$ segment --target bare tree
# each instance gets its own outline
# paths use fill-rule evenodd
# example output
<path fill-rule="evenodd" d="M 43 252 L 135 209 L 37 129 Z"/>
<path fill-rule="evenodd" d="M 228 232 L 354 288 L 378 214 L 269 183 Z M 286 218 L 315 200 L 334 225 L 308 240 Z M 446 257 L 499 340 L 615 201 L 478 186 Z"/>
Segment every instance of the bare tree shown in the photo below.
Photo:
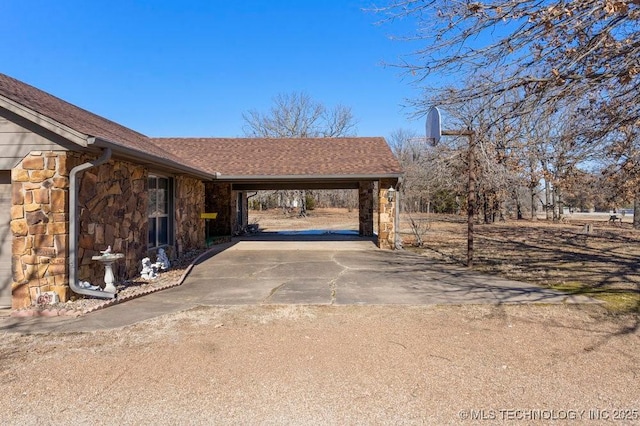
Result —
<path fill-rule="evenodd" d="M 633 202 L 634 210 L 633 227 L 640 230 L 640 131 L 638 125 L 620 128 L 622 129 L 611 136 L 610 142 L 605 153 L 610 162 L 608 166 L 604 168 L 603 173 L 607 186 L 611 188 L 611 192 L 622 201 Z"/>
<path fill-rule="evenodd" d="M 339 105 L 329 108 L 320 102 L 313 99 L 307 94 L 303 92 L 292 92 L 277 95 L 273 100 L 273 104 L 268 112 L 264 113 L 256 110 L 250 110 L 242 115 L 245 123 L 243 127 L 246 137 L 281 138 L 336 137 L 350 136 L 355 134 L 357 122 L 349 106 Z M 301 207 L 300 215 L 306 215 L 306 202 L 309 195 L 306 191 L 281 191 L 279 199 L 298 202 Z M 335 191 L 333 199 L 340 197 L 339 205 L 353 205 L 353 197 L 342 191 Z M 261 191 L 256 196 L 257 202 L 263 204 L 271 194 Z"/>
<path fill-rule="evenodd" d="M 589 125 L 581 126 L 582 131 L 593 136 L 601 135 L 621 126 L 634 124 L 640 117 L 640 103 L 634 100 L 640 88 L 640 3 L 636 0 L 571 0 L 567 1 L 501 0 L 452 2 L 445 0 L 393 0 L 386 6 L 375 9 L 386 16 L 385 21 L 415 19 L 417 27 L 414 33 L 400 38 L 423 45 L 398 66 L 405 68 L 416 84 L 425 88 L 425 96 L 415 101 L 418 112 L 425 112 L 437 98 L 439 105 L 458 105 L 470 100 L 496 98 L 515 90 L 523 95 L 513 98 L 499 118 L 507 120 L 519 115 L 530 114 L 542 107 L 554 110 L 562 103 L 580 104 L 581 115 L 594 117 Z M 466 83 L 443 88 L 439 86 L 443 76 Z M 436 84 L 428 84 L 431 77 L 437 78 Z"/>
<path fill-rule="evenodd" d="M 277 95 L 273 100 L 273 105 L 267 113 L 262 113 L 256 110 L 251 110 L 243 114 L 244 124 L 243 129 L 247 137 L 295 138 L 316 137 L 332 137 L 349 136 L 355 134 L 356 122 L 350 107 L 339 105 L 329 109 L 321 103 L 312 99 L 309 95 L 303 92 L 293 92 Z"/>
<path fill-rule="evenodd" d="M 465 181 L 456 177 L 464 176 L 463 150 L 456 139 L 449 139 L 436 146 L 432 146 L 424 137 L 418 137 L 414 131 L 402 129 L 397 129 L 390 134 L 389 141 L 390 147 L 398 159 L 404 171 L 404 177 L 402 186 L 401 211 L 407 217 L 414 236 L 416 245 L 421 246 L 424 242 L 423 237 L 430 227 L 429 216 L 431 212 L 444 213 L 460 213 L 460 195 L 464 193 Z M 420 219 L 418 213 L 426 213 L 426 219 Z"/>

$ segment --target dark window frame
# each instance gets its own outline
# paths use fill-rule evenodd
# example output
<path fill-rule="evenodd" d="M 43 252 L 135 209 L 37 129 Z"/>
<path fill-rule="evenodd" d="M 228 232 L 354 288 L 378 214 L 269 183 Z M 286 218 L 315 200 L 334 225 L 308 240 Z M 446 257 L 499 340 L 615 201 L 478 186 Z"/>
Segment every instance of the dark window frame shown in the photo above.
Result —
<path fill-rule="evenodd" d="M 149 197 L 148 198 L 147 221 L 148 219 L 148 237 L 147 246 L 149 250 L 172 245 L 174 230 L 174 178 L 158 174 L 149 174 L 147 180 Z"/>

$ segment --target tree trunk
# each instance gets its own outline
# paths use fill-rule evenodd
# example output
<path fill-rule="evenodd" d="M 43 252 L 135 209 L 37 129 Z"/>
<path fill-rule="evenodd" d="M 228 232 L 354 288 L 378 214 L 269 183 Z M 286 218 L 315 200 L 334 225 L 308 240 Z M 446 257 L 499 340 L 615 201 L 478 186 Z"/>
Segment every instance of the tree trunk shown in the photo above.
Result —
<path fill-rule="evenodd" d="M 564 212 L 564 207 L 562 199 L 562 194 L 560 189 L 556 189 L 556 202 L 558 210 L 558 214 L 557 219 L 560 220 L 562 219 Z"/>
<path fill-rule="evenodd" d="M 536 194 L 535 187 L 531 187 L 530 189 L 531 205 L 531 219 L 535 221 L 536 219 L 537 221 L 537 215 L 536 198 Z"/>
<path fill-rule="evenodd" d="M 634 201 L 634 209 L 633 224 L 633 228 L 636 229 L 640 229 L 640 192 L 635 194 Z"/>
<path fill-rule="evenodd" d="M 546 216 L 546 220 L 552 220 L 553 218 L 553 214 L 550 208 L 552 206 L 551 199 L 551 190 L 549 182 L 545 180 L 545 205 L 544 207 Z"/>
<path fill-rule="evenodd" d="M 483 204 L 482 202 L 483 210 L 483 214 L 484 220 L 482 221 L 486 224 L 492 223 L 490 221 L 490 211 L 488 198 L 486 192 L 482 195 Z"/>
<path fill-rule="evenodd" d="M 522 207 L 517 190 L 515 190 L 514 193 L 514 197 L 516 205 L 516 219 L 518 220 L 523 220 Z"/>

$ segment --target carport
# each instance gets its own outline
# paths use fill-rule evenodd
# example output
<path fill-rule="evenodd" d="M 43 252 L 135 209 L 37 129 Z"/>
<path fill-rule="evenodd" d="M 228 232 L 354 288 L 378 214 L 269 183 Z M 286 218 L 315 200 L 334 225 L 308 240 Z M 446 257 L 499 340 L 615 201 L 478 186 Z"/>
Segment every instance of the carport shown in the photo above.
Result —
<path fill-rule="evenodd" d="M 377 245 L 382 248 L 394 248 L 397 195 L 394 200 L 389 200 L 389 188 L 397 190 L 402 178 L 402 169 L 383 137 L 345 137 L 341 138 L 159 138 L 152 141 L 171 153 L 190 160 L 205 171 L 218 174 L 216 181 L 205 183 L 205 210 L 219 214 L 213 227 L 218 235 L 229 235 L 246 226 L 248 221 L 247 192 L 262 190 L 295 190 L 350 189 L 358 190 L 359 218 L 359 235 L 363 237 L 374 237 L 374 220 L 378 221 Z M 374 210 L 376 196 L 378 201 L 377 217 Z"/>

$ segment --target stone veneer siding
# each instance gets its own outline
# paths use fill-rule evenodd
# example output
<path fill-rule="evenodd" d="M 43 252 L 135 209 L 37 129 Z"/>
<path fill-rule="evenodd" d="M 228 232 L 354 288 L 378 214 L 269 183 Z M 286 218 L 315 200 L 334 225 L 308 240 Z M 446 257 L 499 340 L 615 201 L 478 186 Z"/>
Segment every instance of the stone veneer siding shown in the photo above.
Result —
<path fill-rule="evenodd" d="M 15 309 L 31 305 L 32 301 L 36 299 L 38 292 L 55 291 L 64 302 L 69 298 L 67 254 L 68 248 L 68 202 L 69 168 L 67 152 L 50 152 L 33 151 L 11 170 L 12 185 L 11 230 L 13 238 L 12 245 L 12 304 Z"/>
<path fill-rule="evenodd" d="M 230 236 L 232 232 L 232 222 L 234 220 L 235 207 L 231 183 L 205 182 L 205 211 L 209 213 L 218 213 L 217 219 L 211 221 L 209 228 L 210 236 Z"/>
<path fill-rule="evenodd" d="M 88 169 L 78 174 L 78 235 L 77 251 L 78 279 L 102 286 L 104 282 L 104 268 L 100 263 L 91 260 L 92 256 L 98 255 L 110 245 L 114 253 L 123 253 L 125 258 L 114 263 L 114 274 L 117 281 L 139 275 L 140 260 L 146 256 L 148 235 L 147 220 L 148 189 L 147 185 L 148 171 L 146 167 L 128 162 L 112 160 L 104 164 Z M 74 167 L 95 158 L 70 152 L 69 171 Z"/>
<path fill-rule="evenodd" d="M 232 191 L 232 203 L 235 199 L 235 203 L 233 209 L 236 213 L 232 217 L 232 229 L 236 232 L 243 232 L 246 228 L 248 224 L 248 215 L 249 217 L 248 208 L 248 200 L 246 192 Z M 239 217 L 237 210 L 238 197 L 241 197 L 242 209 L 242 217 Z M 240 222 L 237 220 L 240 219 Z"/>
<path fill-rule="evenodd" d="M 395 231 L 394 227 L 395 207 L 395 202 L 389 202 L 387 198 L 388 192 L 388 188 L 396 182 L 385 180 L 381 180 L 379 183 L 379 201 L 378 208 L 379 224 L 378 228 L 379 232 L 378 239 L 378 244 L 380 248 L 387 249 L 395 249 L 394 245 Z"/>
<path fill-rule="evenodd" d="M 365 237 L 369 237 L 374 235 L 374 182 L 370 181 L 364 181 L 359 183 L 359 235 Z"/>
<path fill-rule="evenodd" d="M 175 235 L 177 255 L 179 256 L 188 251 L 205 247 L 205 220 L 200 218 L 200 213 L 205 212 L 205 186 L 203 182 L 193 178 L 178 176 L 175 183 Z"/>
<path fill-rule="evenodd" d="M 55 291 L 63 302 L 70 298 L 68 261 L 69 225 L 69 173 L 73 167 L 96 158 L 84 154 L 62 151 L 45 152 L 33 151 L 12 170 L 12 203 L 11 214 L 13 282 L 12 287 L 13 309 L 29 306 L 36 300 L 38 292 Z M 148 170 L 143 166 L 128 162 L 112 160 L 103 165 L 88 169 L 78 174 L 78 231 L 77 254 L 78 278 L 102 286 L 104 278 L 103 266 L 90 259 L 111 245 L 113 251 L 125 254 L 125 258 L 113 264 L 117 281 L 139 275 L 140 260 L 147 255 L 147 238 Z M 199 180 L 178 175 L 175 179 L 175 236 L 177 255 L 189 250 L 204 247 L 204 222 L 199 216 L 204 207 L 204 184 Z M 169 247 L 170 255 L 175 251 Z"/>

